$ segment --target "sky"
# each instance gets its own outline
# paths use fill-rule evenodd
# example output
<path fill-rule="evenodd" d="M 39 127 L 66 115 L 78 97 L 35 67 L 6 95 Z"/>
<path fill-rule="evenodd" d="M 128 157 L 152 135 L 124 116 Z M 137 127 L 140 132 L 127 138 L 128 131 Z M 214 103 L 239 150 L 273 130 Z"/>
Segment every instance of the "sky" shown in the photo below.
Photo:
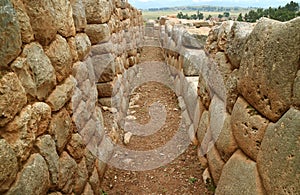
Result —
<path fill-rule="evenodd" d="M 202 5 L 223 6 L 230 6 L 249 7 L 259 7 L 266 8 L 271 6 L 272 7 L 278 7 L 279 5 L 283 6 L 291 1 L 292 0 L 128 0 L 130 4 L 139 9 L 155 8 L 166 7 L 185 6 L 192 5 Z M 294 0 L 294 2 L 298 2 L 300 5 L 300 1 L 296 0 Z"/>

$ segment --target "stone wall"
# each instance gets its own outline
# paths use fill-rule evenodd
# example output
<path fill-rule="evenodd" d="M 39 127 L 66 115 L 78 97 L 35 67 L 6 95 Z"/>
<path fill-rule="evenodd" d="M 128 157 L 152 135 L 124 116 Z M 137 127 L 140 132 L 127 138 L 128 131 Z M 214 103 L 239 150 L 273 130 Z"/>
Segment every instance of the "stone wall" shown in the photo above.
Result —
<path fill-rule="evenodd" d="M 168 19 L 165 24 L 161 21 L 160 36 L 161 44 L 164 50 L 167 63 L 181 71 L 181 75 L 175 72 L 173 76 L 179 87 L 192 121 L 194 129 L 189 129 L 189 134 L 194 144 L 198 144 L 199 159 L 203 167 L 207 167 L 204 177 L 206 179 L 211 177 L 216 188 L 216 194 L 298 194 L 300 177 L 300 144 L 299 140 L 300 134 L 299 86 L 300 58 L 300 17 L 284 23 L 264 18 L 253 24 L 232 21 L 224 22 L 219 26 L 212 27 L 207 37 L 205 28 L 188 27 L 175 19 Z M 185 91 L 183 77 L 187 80 L 196 80 L 198 89 L 198 97 L 190 96 L 193 92 Z"/>
<path fill-rule="evenodd" d="M 97 106 L 99 96 L 103 102 L 109 102 L 104 99 L 111 96 L 110 86 L 114 83 L 117 75 L 122 73 L 129 67 L 138 62 L 139 55 L 138 50 L 142 42 L 143 32 L 143 23 L 141 13 L 126 2 L 119 0 L 70 0 L 56 1 L 2 0 L 0 4 L 0 120 L 0 194 L 100 194 L 100 184 L 107 164 L 97 158 L 98 149 L 102 148 L 104 131 L 101 109 Z M 105 150 L 107 152 L 104 156 L 108 158 L 111 151 Z"/>

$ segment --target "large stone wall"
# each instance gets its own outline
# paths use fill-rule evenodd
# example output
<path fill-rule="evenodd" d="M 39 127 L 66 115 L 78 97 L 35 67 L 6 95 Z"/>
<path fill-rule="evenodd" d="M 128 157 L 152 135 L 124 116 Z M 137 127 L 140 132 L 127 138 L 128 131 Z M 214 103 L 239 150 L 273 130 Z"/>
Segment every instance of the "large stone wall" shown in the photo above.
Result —
<path fill-rule="evenodd" d="M 101 109 L 97 106 L 98 97 L 105 98 L 111 95 L 110 87 L 118 74 L 121 74 L 129 67 L 138 62 L 139 55 L 138 50 L 142 42 L 143 30 L 143 23 L 141 13 L 126 2 L 119 0 L 71 0 L 55 1 L 3 0 L 0 4 L 0 120 L 0 194 L 89 194 L 100 194 L 100 183 L 103 178 L 106 164 L 97 158 L 97 153 L 100 146 L 104 131 Z M 109 150 L 105 157 L 109 158 Z"/>
<path fill-rule="evenodd" d="M 159 36 L 165 55 L 167 63 L 181 71 L 182 75 L 174 73 L 175 82 L 182 86 L 182 77 L 189 81 L 196 77 L 198 86 L 198 97 L 191 96 L 188 91 L 182 92 L 188 110 L 195 129 L 189 132 L 191 138 L 198 147 L 199 159 L 203 167 L 207 169 L 203 178 L 209 178 L 207 172 L 211 175 L 213 182 L 217 187 L 216 194 L 296 194 L 300 193 L 300 141 L 299 79 L 300 63 L 300 17 L 284 23 L 264 18 L 259 20 L 257 24 L 229 21 L 213 27 L 207 36 L 205 28 L 190 27 L 175 19 L 170 19 L 165 22 L 161 22 Z"/>

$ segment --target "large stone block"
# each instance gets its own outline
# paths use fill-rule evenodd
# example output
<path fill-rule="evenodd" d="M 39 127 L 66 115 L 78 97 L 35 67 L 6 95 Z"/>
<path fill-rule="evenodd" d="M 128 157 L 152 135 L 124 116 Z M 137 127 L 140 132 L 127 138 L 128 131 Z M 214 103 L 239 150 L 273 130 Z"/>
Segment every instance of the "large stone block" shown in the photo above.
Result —
<path fill-rule="evenodd" d="M 183 33 L 182 40 L 182 45 L 188 48 L 197 49 L 203 49 L 206 42 L 207 37 L 208 36 L 194 33 L 191 33 L 187 31 Z"/>
<path fill-rule="evenodd" d="M 114 79 L 115 75 L 115 69 L 114 56 L 110 54 L 105 54 L 101 55 L 93 56 L 92 60 L 94 68 L 95 75 L 97 80 L 97 82 L 106 82 L 111 81 Z"/>
<path fill-rule="evenodd" d="M 77 177 L 76 177 L 74 189 L 73 191 L 77 194 L 81 194 L 82 193 L 87 182 L 89 176 L 88 173 L 86 165 L 86 160 L 87 159 L 83 158 L 82 159 L 78 165 Z"/>
<path fill-rule="evenodd" d="M 67 152 L 63 152 L 60 157 L 59 160 L 59 171 L 58 184 L 58 188 L 64 193 L 69 194 L 71 193 L 74 186 L 77 172 L 77 166 L 76 161 L 69 156 Z"/>
<path fill-rule="evenodd" d="M 111 0 L 83 0 L 83 1 L 85 8 L 87 22 L 90 24 L 100 24 L 108 22 L 111 16 L 112 8 L 112 4 Z"/>
<path fill-rule="evenodd" d="M 210 146 L 209 147 L 210 149 L 207 154 L 207 158 L 210 172 L 212 176 L 214 184 L 217 185 L 218 185 L 219 180 L 222 172 L 223 167 L 225 164 L 221 157 L 220 157 L 219 153 L 214 145 L 214 142 L 209 142 Z"/>
<path fill-rule="evenodd" d="M 56 151 L 56 148 L 54 140 L 52 139 L 50 135 L 45 135 L 43 136 L 38 138 L 36 144 L 36 146 L 39 152 L 45 159 L 47 163 L 49 172 L 50 174 L 50 179 L 51 183 L 53 186 L 57 184 L 58 180 L 58 173 L 59 165 L 58 163 L 59 157 Z"/>
<path fill-rule="evenodd" d="M 263 117 L 252 107 L 245 100 L 240 97 L 237 101 L 233 109 L 232 114 L 232 118 L 231 123 L 234 136 L 239 146 L 243 151 L 246 154 L 252 159 L 256 161 L 258 152 L 259 152 L 261 143 L 265 133 L 265 131 L 269 123 L 269 121 Z"/>
<path fill-rule="evenodd" d="M 256 163 L 252 161 L 248 158 L 239 150 L 234 153 L 234 154 L 225 165 L 223 168 L 222 174 L 219 181 L 215 194 L 218 195 L 239 194 L 244 195 L 261 195 L 265 194 L 263 186 L 261 182 L 259 174 L 256 167 Z"/>
<path fill-rule="evenodd" d="M 83 156 L 84 155 L 84 151 L 85 145 L 83 141 L 82 136 L 77 133 L 75 134 L 73 134 L 68 145 L 67 146 L 67 150 L 72 157 L 76 160 L 80 160 Z"/>
<path fill-rule="evenodd" d="M 298 70 L 296 77 L 294 81 L 293 90 L 293 104 L 298 107 L 300 107 L 300 70 Z"/>
<path fill-rule="evenodd" d="M 70 48 L 67 42 L 64 38 L 57 34 L 55 39 L 45 51 L 46 54 L 49 58 L 56 72 L 56 77 L 58 82 L 64 81 L 63 80 L 67 77 L 68 77 L 71 71 L 72 63 L 72 56 Z"/>
<path fill-rule="evenodd" d="M 49 180 L 49 174 L 46 161 L 43 158 L 40 154 L 33 154 L 28 160 L 23 169 L 19 174 L 18 178 L 10 189 L 6 194 L 8 195 L 23 194 L 46 194 L 49 188 L 50 181 Z"/>
<path fill-rule="evenodd" d="M 69 113 L 64 109 L 61 110 L 61 111 L 56 114 L 53 115 L 49 128 L 49 133 L 53 136 L 56 143 L 56 147 L 59 153 L 61 153 L 63 150 L 68 141 L 71 137 L 72 127 L 72 120 L 70 117 Z"/>
<path fill-rule="evenodd" d="M 44 100 L 49 94 L 53 88 L 56 84 L 56 79 L 55 70 L 52 65 L 51 62 L 44 52 L 42 46 L 35 42 L 25 46 L 21 55 L 15 60 L 11 66 L 18 76 L 24 87 L 27 93 L 34 97 L 36 97 L 40 100 Z"/>
<path fill-rule="evenodd" d="M 270 124 L 267 129 L 263 140 L 261 145 L 261 149 L 258 155 L 257 162 L 258 168 L 264 185 L 268 194 L 272 193 L 275 194 L 299 194 L 300 190 L 299 186 L 300 180 L 300 140 L 299 142 L 300 134 L 300 111 L 292 108 L 275 124 Z"/>
<path fill-rule="evenodd" d="M 58 29 L 58 33 L 65 37 L 75 36 L 76 33 L 75 28 L 73 17 L 73 13 L 71 4 L 69 0 L 54 0 L 50 1 L 52 2 L 54 8 L 55 20 Z"/>
<path fill-rule="evenodd" d="M 4 126 L 5 125 L 14 118 L 14 117 L 23 107 L 27 103 L 27 99 L 25 91 L 20 81 L 16 75 L 16 74 L 11 72 L 0 76 L 0 114 L 1 112 L 0 126 Z"/>
<path fill-rule="evenodd" d="M 1 193 L 9 189 L 10 185 L 15 181 L 15 177 L 17 176 L 18 170 L 19 168 L 17 159 L 16 154 L 9 144 L 7 143 L 5 139 L 0 139 L 0 159 L 1 163 L 0 168 L 0 193 Z"/>
<path fill-rule="evenodd" d="M 85 27 L 86 29 L 87 22 L 86 18 L 85 7 L 83 3 L 83 0 L 71 0 L 72 9 L 73 17 L 75 28 L 77 32 L 84 31 Z"/>
<path fill-rule="evenodd" d="M 56 86 L 55 90 L 50 94 L 46 101 L 51 107 L 53 111 L 57 111 L 61 109 L 71 98 L 76 85 L 77 84 L 75 78 L 71 75 L 60 85 Z"/>
<path fill-rule="evenodd" d="M 10 1 L 8 0 L 3 0 L 0 4 L 0 32 L 1 36 L 0 43 L 0 57 L 1 61 L 0 63 L 0 67 L 5 66 L 6 66 L 13 60 L 18 56 L 21 51 L 21 47 L 22 43 L 21 38 L 21 33 L 19 24 L 16 11 L 14 9 Z"/>
<path fill-rule="evenodd" d="M 34 36 L 32 28 L 30 23 L 30 19 L 26 12 L 25 6 L 24 5 L 22 1 L 23 0 L 12 0 L 13 5 L 15 10 L 17 14 L 18 19 L 21 32 L 21 36 L 22 42 L 27 43 L 29 43 L 34 40 Z"/>
<path fill-rule="evenodd" d="M 0 135 L 9 143 L 17 154 L 18 158 L 21 162 L 26 160 L 30 155 L 35 140 L 38 136 L 42 134 L 47 130 L 51 117 L 51 108 L 46 104 L 42 102 L 38 102 L 31 105 L 29 105 L 22 109 L 19 115 L 15 117 L 13 121 L 8 124 L 5 128 L 4 131 L 0 131 Z"/>
<path fill-rule="evenodd" d="M 249 35 L 252 31 L 255 25 L 255 24 L 252 23 L 242 22 L 235 21 L 233 24 L 229 33 L 227 36 L 227 42 L 225 52 L 230 61 L 231 65 L 235 68 L 239 68 L 242 57 L 244 53 L 244 47 L 246 42 Z"/>
<path fill-rule="evenodd" d="M 111 34 L 110 35 L 110 30 L 107 24 L 88 24 L 86 28 L 86 33 L 88 36 L 92 44 L 96 44 L 105 42 L 109 41 Z"/>
<path fill-rule="evenodd" d="M 281 22 L 264 18 L 259 21 L 249 36 L 245 46 L 244 55 L 241 61 L 240 74 L 243 75 L 238 84 L 238 88 L 240 92 L 249 103 L 270 120 L 274 122 L 276 121 L 289 109 L 292 102 L 292 91 L 294 79 L 299 66 L 299 53 L 294 51 L 300 51 L 300 37 L 299 33 L 300 27 L 300 19 L 299 17 L 288 22 Z"/>
<path fill-rule="evenodd" d="M 56 15 L 55 17 L 56 12 L 54 9 L 54 4 L 53 6 L 52 1 L 46 1 L 40 0 L 34 1 L 28 0 L 24 0 L 23 2 L 25 6 L 26 10 L 27 13 L 30 19 L 30 23 L 34 33 L 35 38 L 40 44 L 44 45 L 48 45 L 54 39 L 57 32 L 59 28 L 58 27 L 56 20 Z"/>
<path fill-rule="evenodd" d="M 86 35 L 88 34 L 82 33 L 78 33 L 77 35 L 76 33 L 75 39 L 77 52 L 79 60 L 83 61 L 90 52 L 91 50 L 91 42 L 88 36 Z"/>

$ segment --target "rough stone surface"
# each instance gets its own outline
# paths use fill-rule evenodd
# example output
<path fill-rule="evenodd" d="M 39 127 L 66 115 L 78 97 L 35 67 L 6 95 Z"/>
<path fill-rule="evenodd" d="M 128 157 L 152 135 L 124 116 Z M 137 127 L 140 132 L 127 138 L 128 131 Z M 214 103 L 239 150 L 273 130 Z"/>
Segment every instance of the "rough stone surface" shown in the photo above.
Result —
<path fill-rule="evenodd" d="M 260 195 L 265 194 L 263 186 L 260 180 L 259 174 L 256 167 L 256 163 L 247 158 L 239 149 L 228 161 L 223 168 L 222 174 L 217 187 L 215 194 L 218 195 L 236 194 L 249 195 Z"/>
<path fill-rule="evenodd" d="M 252 23 L 242 22 L 235 21 L 233 24 L 229 33 L 227 36 L 227 41 L 226 48 L 225 52 L 231 64 L 234 68 L 239 68 L 240 64 L 244 51 L 244 47 L 246 42 L 249 35 L 252 31 L 255 25 L 255 24 Z"/>
<path fill-rule="evenodd" d="M 64 38 L 57 34 L 55 40 L 51 43 L 49 47 L 45 52 L 46 54 L 49 58 L 56 72 L 56 77 L 58 82 L 62 81 L 70 74 L 72 65 L 72 56 L 71 51 L 67 42 Z"/>
<path fill-rule="evenodd" d="M 74 63 L 78 61 L 78 55 L 76 42 L 75 37 L 71 37 L 67 39 L 68 43 L 72 57 L 72 62 Z"/>
<path fill-rule="evenodd" d="M 261 113 L 273 122 L 278 120 L 289 108 L 291 104 L 292 90 L 294 79 L 299 65 L 300 37 L 299 31 L 300 29 L 300 19 L 299 17 L 288 22 L 280 22 L 264 18 L 259 21 L 251 33 L 245 46 L 245 53 L 241 62 L 240 72 L 243 76 L 238 84 L 238 89 L 247 101 Z"/>
<path fill-rule="evenodd" d="M 80 136 L 77 132 L 76 134 L 73 134 L 69 143 L 67 147 L 67 149 L 69 153 L 74 159 L 78 160 L 82 158 L 84 154 L 84 150 L 85 146 L 82 139 L 81 134 Z"/>
<path fill-rule="evenodd" d="M 44 52 L 42 46 L 35 42 L 25 46 L 22 54 L 13 62 L 12 67 L 17 74 L 25 89 L 31 96 L 36 97 L 40 100 L 44 100 L 48 96 L 50 92 L 56 84 L 56 80 L 55 71 L 49 59 Z"/>
<path fill-rule="evenodd" d="M 9 142 L 16 153 L 20 161 L 25 161 L 30 155 L 31 149 L 32 149 L 35 138 L 42 134 L 47 130 L 51 117 L 51 111 L 50 107 L 46 104 L 42 102 L 38 102 L 31 105 L 29 105 L 22 109 L 20 115 L 16 117 L 12 122 L 8 124 L 3 132 L 0 131 L 0 135 L 4 138 Z"/>
<path fill-rule="evenodd" d="M 258 169 L 261 175 L 262 180 L 267 192 L 267 193 L 282 194 L 300 194 L 299 182 L 300 184 L 300 152 L 300 140 L 299 142 L 300 134 L 300 111 L 292 108 L 275 124 L 270 124 L 266 131 L 257 160 L 258 164 Z"/>
<path fill-rule="evenodd" d="M 83 2 L 83 0 L 72 0 L 70 1 L 71 3 L 73 12 L 73 18 L 76 31 L 83 31 L 86 27 L 87 23 L 85 9 Z"/>
<path fill-rule="evenodd" d="M 192 34 L 188 32 L 184 32 L 186 33 L 183 33 L 182 40 L 182 45 L 188 48 L 197 49 L 203 49 L 206 41 L 207 36 L 203 35 L 196 34 Z"/>
<path fill-rule="evenodd" d="M 88 23 L 91 24 L 99 24 L 107 22 L 110 19 L 112 10 L 112 5 L 110 0 L 83 0 L 85 6 L 86 18 Z"/>
<path fill-rule="evenodd" d="M 75 29 L 73 17 L 72 8 L 71 4 L 69 0 L 52 0 L 53 7 L 55 11 L 55 22 L 57 26 L 58 30 L 58 33 L 65 37 L 67 37 L 74 36 L 76 32 Z"/>
<path fill-rule="evenodd" d="M 111 81 L 114 79 L 115 75 L 115 69 L 114 58 L 112 54 L 105 54 L 101 55 L 98 55 L 93 57 L 92 60 L 93 62 L 95 75 L 98 82 L 106 82 Z"/>
<path fill-rule="evenodd" d="M 223 167 L 225 163 L 224 162 L 221 158 L 213 142 L 210 142 L 211 148 L 208 152 L 207 155 L 208 163 L 210 172 L 212 176 L 214 184 L 217 185 L 218 185 L 219 180 L 222 172 Z"/>
<path fill-rule="evenodd" d="M 0 72 L 0 111 L 1 115 L 0 120 L 0 127 L 5 125 L 14 118 L 14 117 L 22 108 L 27 102 L 27 99 L 25 91 L 20 81 L 16 75 L 15 73 L 8 73 L 3 75 L 2 76 Z"/>
<path fill-rule="evenodd" d="M 33 154 L 28 160 L 28 161 L 24 166 L 23 170 L 20 172 L 16 181 L 7 193 L 7 195 L 22 194 L 46 194 L 50 182 L 49 179 L 49 175 L 46 162 L 40 154 Z"/>
<path fill-rule="evenodd" d="M 89 182 L 95 194 L 99 194 L 100 195 L 100 194 L 99 188 L 100 182 L 98 174 L 96 167 L 94 167 L 94 169 L 91 176 L 90 175 Z"/>
<path fill-rule="evenodd" d="M 0 139 L 0 163 L 1 161 L 0 168 L 0 193 L 5 191 L 9 189 L 10 185 L 12 184 L 16 177 L 18 172 L 18 165 L 17 158 L 15 153 L 8 143 L 3 139 Z"/>
<path fill-rule="evenodd" d="M 24 6 L 25 4 L 26 11 L 30 19 L 30 23 L 36 40 L 41 44 L 44 45 L 48 45 L 54 39 L 58 29 L 54 8 L 52 2 L 50 1 L 45 1 L 39 0 L 35 1 L 27 0 L 23 0 Z"/>
<path fill-rule="evenodd" d="M 232 119 L 231 121 L 233 134 L 239 146 L 243 151 L 246 154 L 252 159 L 256 161 L 258 152 L 259 152 L 261 143 L 265 133 L 265 131 L 269 123 L 269 121 L 261 116 L 261 115 L 242 98 L 239 98 L 236 103 L 233 109 L 232 114 Z"/>
<path fill-rule="evenodd" d="M 87 183 L 84 189 L 83 195 L 94 195 L 94 193 L 92 189 L 90 184 L 88 183 Z"/>
<path fill-rule="evenodd" d="M 109 41 L 111 35 L 110 32 L 109 28 L 107 24 L 88 24 L 86 28 L 86 33 L 88 36 L 92 44 L 96 44 L 105 42 Z"/>
<path fill-rule="evenodd" d="M 84 33 L 78 33 L 80 34 L 76 34 L 75 38 L 76 46 L 77 51 L 79 60 L 84 60 L 89 53 L 90 53 L 91 47 L 91 43 L 89 37 Z"/>
<path fill-rule="evenodd" d="M 294 82 L 293 91 L 293 104 L 299 108 L 300 108 L 300 70 L 298 70 L 297 75 Z"/>
<path fill-rule="evenodd" d="M 77 175 L 74 188 L 74 192 L 77 194 L 81 194 L 83 191 L 88 179 L 88 172 L 86 166 L 86 160 L 87 159 L 83 158 L 82 159 L 78 165 L 78 168 Z"/>
<path fill-rule="evenodd" d="M 21 51 L 21 47 L 22 43 L 21 38 L 21 33 L 19 24 L 16 11 L 14 9 L 12 5 L 10 0 L 3 0 L 0 4 L 0 35 L 1 33 L 0 42 L 0 57 L 1 61 L 0 63 L 0 67 L 6 66 L 14 59 L 18 56 Z"/>
<path fill-rule="evenodd" d="M 59 160 L 59 172 L 58 187 L 63 193 L 67 193 L 68 194 L 72 192 L 72 188 L 74 187 L 75 183 L 75 178 L 77 171 L 77 166 L 76 161 L 69 156 L 67 152 L 63 152 L 60 157 Z"/>
<path fill-rule="evenodd" d="M 223 127 L 215 144 L 218 150 L 221 157 L 225 162 L 228 161 L 232 154 L 236 151 L 238 147 L 233 134 L 231 124 L 232 117 L 228 114 L 226 114 Z"/>
<path fill-rule="evenodd" d="M 61 110 L 61 111 L 56 114 L 53 115 L 49 128 L 49 133 L 53 135 L 56 143 L 57 150 L 61 153 L 67 143 L 71 136 L 72 128 L 72 120 L 70 117 L 68 112 L 64 109 Z"/>
<path fill-rule="evenodd" d="M 22 1 L 23 0 L 12 0 L 11 3 L 12 1 L 15 11 L 16 11 L 19 23 L 21 32 L 21 36 L 22 42 L 27 43 L 29 43 L 34 40 L 34 36 L 32 28 L 30 24 L 30 19 L 26 12 L 25 7 Z"/>
<path fill-rule="evenodd" d="M 58 180 L 58 173 L 59 165 L 58 163 L 59 157 L 56 151 L 56 148 L 54 140 L 52 139 L 50 135 L 45 135 L 43 136 L 38 138 L 36 144 L 37 149 L 38 147 L 39 152 L 45 159 L 47 163 L 49 172 L 50 172 L 50 180 L 52 185 L 56 185 Z"/>
<path fill-rule="evenodd" d="M 70 100 L 76 85 L 76 81 L 74 77 L 71 75 L 60 85 L 58 85 L 55 89 L 50 95 L 47 99 L 46 101 L 51 107 L 53 111 L 57 111 L 60 109 Z"/>

